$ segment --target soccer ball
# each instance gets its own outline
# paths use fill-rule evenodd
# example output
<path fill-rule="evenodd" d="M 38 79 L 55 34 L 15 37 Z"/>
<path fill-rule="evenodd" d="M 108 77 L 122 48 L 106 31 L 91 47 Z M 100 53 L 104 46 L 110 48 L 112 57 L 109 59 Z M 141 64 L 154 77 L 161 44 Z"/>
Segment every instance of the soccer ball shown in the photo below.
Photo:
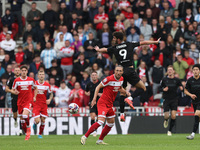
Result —
<path fill-rule="evenodd" d="M 79 106 L 75 103 L 71 103 L 69 106 L 69 112 L 72 114 L 76 114 L 78 112 L 79 108 Z"/>

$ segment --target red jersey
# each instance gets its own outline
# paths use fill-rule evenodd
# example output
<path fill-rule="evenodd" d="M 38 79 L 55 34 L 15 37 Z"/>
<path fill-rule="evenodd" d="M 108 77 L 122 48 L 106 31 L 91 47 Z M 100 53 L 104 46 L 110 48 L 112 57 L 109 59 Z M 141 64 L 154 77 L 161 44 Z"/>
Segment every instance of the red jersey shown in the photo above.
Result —
<path fill-rule="evenodd" d="M 108 19 L 109 19 L 107 14 L 103 13 L 101 14 L 99 14 L 95 15 L 94 19 L 99 20 L 104 20 L 108 21 Z M 103 23 L 98 23 L 96 26 L 97 31 L 98 30 L 102 29 Z"/>
<path fill-rule="evenodd" d="M 35 80 L 32 78 L 27 76 L 26 79 L 21 79 L 23 78 L 19 77 L 14 80 L 13 87 L 11 88 L 16 89 L 19 91 L 17 105 L 22 105 L 26 103 L 31 103 L 33 99 L 33 96 L 32 91 L 34 86 L 35 88 Z"/>
<path fill-rule="evenodd" d="M 22 63 L 24 58 L 24 52 L 22 52 L 18 53 L 20 52 L 16 53 L 15 57 L 16 63 Z"/>
<path fill-rule="evenodd" d="M 112 75 L 107 77 L 101 82 L 104 87 L 103 89 L 103 93 L 99 100 L 98 99 L 98 104 L 100 101 L 100 103 L 102 102 L 106 104 L 108 108 L 109 107 L 112 107 L 118 92 L 122 85 L 124 80 L 124 79 L 122 76 L 118 81 L 115 77 L 114 74 Z"/>
<path fill-rule="evenodd" d="M 43 85 L 42 83 L 41 85 L 38 80 L 35 82 L 35 86 L 37 86 L 38 90 L 38 94 L 37 95 L 35 104 L 40 104 L 38 105 L 45 104 L 46 104 L 47 96 L 47 92 L 51 93 L 52 91 L 51 92 L 51 88 L 50 84 L 44 81 Z"/>
<path fill-rule="evenodd" d="M 6 33 L 2 32 L 0 34 L 0 42 L 6 39 Z M 11 34 L 11 39 L 13 39 L 13 34 Z"/>
<path fill-rule="evenodd" d="M 126 11 L 125 16 L 127 19 L 132 19 L 134 15 L 131 11 L 131 13 L 127 12 Z"/>
<path fill-rule="evenodd" d="M 123 1 L 119 2 L 119 6 L 118 6 L 121 10 L 121 7 L 126 7 L 126 9 L 129 5 L 130 7 L 130 2 L 126 0 L 127 1 Z M 124 10 L 120 11 L 125 15 L 126 15 L 126 11 Z"/>
<path fill-rule="evenodd" d="M 73 63 L 73 57 L 74 51 L 74 47 L 64 47 L 59 50 L 63 53 L 63 55 L 67 57 L 62 57 L 61 60 L 61 65 L 72 65 Z"/>
<path fill-rule="evenodd" d="M 115 22 L 114 24 L 114 28 L 116 31 L 123 30 L 125 29 L 124 24 L 121 22 Z"/>
<path fill-rule="evenodd" d="M 83 101 L 84 91 L 81 89 L 77 91 L 78 90 L 75 89 L 71 90 L 69 97 L 70 95 L 71 97 L 73 93 L 77 93 L 79 94 L 79 98 L 77 95 L 78 94 L 75 94 L 74 99 L 73 97 L 72 103 L 75 103 L 80 107 L 84 106 L 83 105 Z"/>

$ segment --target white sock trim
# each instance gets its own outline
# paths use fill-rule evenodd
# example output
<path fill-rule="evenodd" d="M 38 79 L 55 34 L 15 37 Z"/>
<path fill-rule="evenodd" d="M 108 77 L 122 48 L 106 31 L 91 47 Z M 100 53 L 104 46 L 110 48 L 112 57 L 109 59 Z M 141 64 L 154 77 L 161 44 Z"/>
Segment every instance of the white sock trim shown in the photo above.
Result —
<path fill-rule="evenodd" d="M 102 126 L 104 123 L 104 122 L 100 120 L 99 119 L 97 123 Z"/>
<path fill-rule="evenodd" d="M 134 99 L 130 96 L 126 98 L 128 98 L 128 99 L 132 101 Z"/>
<path fill-rule="evenodd" d="M 108 126 L 112 128 L 114 125 L 114 123 L 106 123 Z"/>

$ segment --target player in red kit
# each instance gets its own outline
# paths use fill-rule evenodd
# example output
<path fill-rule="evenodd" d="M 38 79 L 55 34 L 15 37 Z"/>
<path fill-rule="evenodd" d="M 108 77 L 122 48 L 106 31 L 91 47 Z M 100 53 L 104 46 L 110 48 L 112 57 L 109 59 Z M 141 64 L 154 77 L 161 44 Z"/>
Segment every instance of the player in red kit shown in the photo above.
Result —
<path fill-rule="evenodd" d="M 100 145 L 104 145 L 107 144 L 103 142 L 104 137 L 106 136 L 114 125 L 115 118 L 115 114 L 112 107 L 113 107 L 113 102 L 114 102 L 118 92 L 119 91 L 130 96 L 130 93 L 125 91 L 126 90 L 122 87 L 123 83 L 124 80 L 122 76 L 123 72 L 123 67 L 121 66 L 117 66 L 115 69 L 115 73 L 112 75 L 107 77 L 96 87 L 94 96 L 92 101 L 91 106 L 92 108 L 96 103 L 97 96 L 98 94 L 100 89 L 103 88 L 103 93 L 99 100 L 98 101 L 97 105 L 98 113 L 98 121 L 91 126 L 85 135 L 81 137 L 81 144 L 84 145 L 89 135 L 96 130 L 102 125 L 104 124 L 105 120 L 105 118 L 107 122 L 103 129 L 99 138 L 99 140 L 97 140 L 96 144 Z"/>
<path fill-rule="evenodd" d="M 36 99 L 36 100 L 33 104 L 33 111 L 34 123 L 33 127 L 34 131 L 36 131 L 37 125 L 40 121 L 41 122 L 40 127 L 38 138 L 42 138 L 43 131 L 45 126 L 45 120 L 48 115 L 47 112 L 47 105 L 50 104 L 51 101 L 53 97 L 53 94 L 51 90 L 50 84 L 44 81 L 45 75 L 44 71 L 39 71 L 38 74 L 38 79 L 40 79 L 36 81 L 35 84 L 36 85 L 38 89 L 38 93 Z M 47 92 L 51 93 L 49 99 L 47 99 Z"/>
<path fill-rule="evenodd" d="M 26 134 L 25 140 L 29 140 L 31 132 L 29 125 L 29 114 L 31 110 L 32 105 L 32 101 L 35 100 L 36 100 L 37 92 L 38 92 L 37 88 L 34 83 L 35 83 L 35 81 L 34 79 L 27 76 L 28 70 L 27 66 L 21 66 L 20 68 L 21 72 L 21 76 L 15 79 L 13 84 L 12 91 L 13 89 L 13 94 L 18 95 L 18 99 L 17 103 L 18 109 L 18 113 L 20 117 L 22 128 Z M 34 95 L 33 97 L 32 90 L 35 89 Z"/>

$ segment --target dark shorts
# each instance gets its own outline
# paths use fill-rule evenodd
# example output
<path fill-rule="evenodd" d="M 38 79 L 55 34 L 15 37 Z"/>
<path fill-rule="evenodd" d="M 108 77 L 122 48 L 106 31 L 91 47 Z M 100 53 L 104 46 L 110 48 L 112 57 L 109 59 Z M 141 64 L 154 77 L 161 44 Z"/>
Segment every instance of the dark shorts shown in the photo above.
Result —
<path fill-rule="evenodd" d="M 177 111 L 178 101 L 178 99 L 176 98 L 174 99 L 169 99 L 171 100 L 165 99 L 164 98 L 163 109 L 164 107 L 164 112 L 169 112 L 169 110 L 173 110 Z"/>
<path fill-rule="evenodd" d="M 129 68 L 124 68 L 124 72 L 122 76 L 124 77 L 123 87 L 126 88 L 127 86 L 127 82 L 128 82 L 133 86 L 135 86 L 140 80 L 139 76 L 138 75 L 135 71 L 134 68 L 131 68 L 127 67 Z"/>
<path fill-rule="evenodd" d="M 98 115 L 97 105 L 94 105 L 91 109 L 91 105 L 90 108 L 90 113 L 96 113 L 94 114 Z"/>
<path fill-rule="evenodd" d="M 17 112 L 18 109 L 17 104 L 17 99 L 13 98 L 12 99 L 12 109 L 13 113 Z"/>
<path fill-rule="evenodd" d="M 200 103 L 196 103 L 198 104 L 193 104 L 194 112 L 195 114 L 196 110 L 200 110 Z"/>

